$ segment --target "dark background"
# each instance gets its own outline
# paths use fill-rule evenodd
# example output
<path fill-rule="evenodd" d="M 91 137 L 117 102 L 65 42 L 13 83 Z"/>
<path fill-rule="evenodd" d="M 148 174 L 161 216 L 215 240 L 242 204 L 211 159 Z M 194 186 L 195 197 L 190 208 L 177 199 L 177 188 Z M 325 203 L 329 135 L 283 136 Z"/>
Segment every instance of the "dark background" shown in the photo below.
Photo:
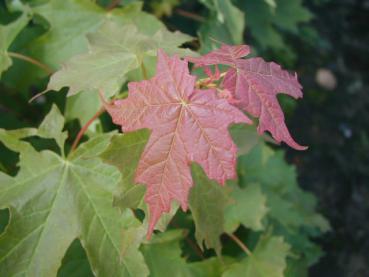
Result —
<path fill-rule="evenodd" d="M 301 137 L 304 143 L 310 146 L 309 150 L 303 153 L 288 150 L 289 159 L 297 165 L 301 184 L 304 188 L 313 192 L 319 199 L 320 210 L 329 220 L 332 226 L 332 231 L 318 240 L 326 254 L 311 270 L 311 276 L 369 276 L 369 219 L 369 104 L 368 76 L 369 62 L 369 1 L 358 1 L 342 0 L 330 2 L 324 5 L 315 5 L 306 1 L 307 5 L 316 16 L 313 23 L 322 40 L 327 41 L 329 45 L 326 49 L 318 47 L 309 52 L 305 51 L 299 54 L 299 65 L 305 70 L 303 82 L 305 89 L 305 98 L 299 102 L 293 115 L 289 119 L 293 132 Z M 337 79 L 337 87 L 331 91 L 326 91 L 313 82 L 315 71 L 321 67 L 330 69 Z"/>

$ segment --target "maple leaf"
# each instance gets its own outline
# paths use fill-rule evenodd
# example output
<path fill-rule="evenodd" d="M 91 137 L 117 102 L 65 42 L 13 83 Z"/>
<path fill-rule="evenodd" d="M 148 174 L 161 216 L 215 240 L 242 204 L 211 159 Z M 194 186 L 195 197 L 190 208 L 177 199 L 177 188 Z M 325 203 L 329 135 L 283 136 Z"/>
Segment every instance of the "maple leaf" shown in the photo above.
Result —
<path fill-rule="evenodd" d="M 277 99 L 277 94 L 282 93 L 286 94 L 296 99 L 302 97 L 302 88 L 297 78 L 296 74 L 292 75 L 285 71 L 277 64 L 273 62 L 269 63 L 258 57 L 256 58 L 242 59 L 242 57 L 248 55 L 250 51 L 247 45 L 232 46 L 223 44 L 220 49 L 218 49 L 198 58 L 188 57 L 187 59 L 195 64 L 196 67 L 201 67 L 219 64 L 229 65 L 230 67 L 227 71 L 223 81 L 223 87 L 231 92 L 235 100 L 230 103 L 244 110 L 253 116 L 259 118 L 258 132 L 261 134 L 265 131 L 269 131 L 277 142 L 283 141 L 293 148 L 301 151 L 307 148 L 295 142 L 291 136 L 285 123 L 284 115 Z"/>
<path fill-rule="evenodd" d="M 62 130 L 64 126 L 64 120 L 59 110 L 54 106 L 41 124 L 39 129 L 30 128 L 11 130 L 0 129 L 0 141 L 9 149 L 19 153 L 19 173 L 13 177 L 0 172 L 0 209 L 9 208 L 11 216 L 9 224 L 0 237 L 0 276 L 56 276 L 62 259 L 70 245 L 77 237 L 81 241 L 95 276 L 148 276 L 149 273 L 143 257 L 138 248 L 144 234 L 140 223 L 128 209 L 122 213 L 112 206 L 114 192 L 120 179 L 120 174 L 117 169 L 104 163 L 96 157 L 109 145 L 112 134 L 107 133 L 95 137 L 82 145 L 66 159 L 49 150 L 36 151 L 31 144 L 22 139 L 32 136 L 39 136 L 45 138 L 52 138 L 58 143 L 60 148 L 64 147 L 65 134 Z"/>
<path fill-rule="evenodd" d="M 155 56 L 159 45 L 168 52 L 172 52 L 186 54 L 190 54 L 191 51 L 177 47 L 192 38 L 191 37 L 178 32 L 173 33 L 163 29 L 158 30 L 154 35 L 149 36 L 139 31 L 136 25 L 131 24 L 122 26 L 112 22 L 106 22 L 95 32 L 87 35 L 90 51 L 86 53 L 75 56 L 65 63 L 61 69 L 51 76 L 47 90 L 59 90 L 64 87 L 70 87 L 68 95 L 73 95 L 85 90 L 86 91 L 102 90 L 114 94 L 119 91 L 126 78 L 127 73 L 143 65 L 145 56 Z"/>
<path fill-rule="evenodd" d="M 188 63 L 175 56 L 171 58 L 159 49 L 158 54 L 157 73 L 152 79 L 139 82 L 129 82 L 129 95 L 127 99 L 116 101 L 112 104 L 105 104 L 107 110 L 112 117 L 114 123 L 121 125 L 124 133 L 146 128 L 151 129 L 152 133 L 139 162 L 136 172 L 135 182 L 148 185 L 145 200 L 149 207 L 150 220 L 148 232 L 149 237 L 162 213 L 169 212 L 172 200 L 178 200 L 183 210 L 187 210 L 189 189 L 193 184 L 189 164 L 194 161 L 201 165 L 209 178 L 218 181 L 221 185 L 228 179 L 235 178 L 236 148 L 228 132 L 228 126 L 232 123 L 252 123 L 249 119 L 239 110 L 223 99 L 217 97 L 215 90 L 203 90 L 195 89 L 195 81 L 196 77 L 189 74 Z"/>
<path fill-rule="evenodd" d="M 285 242 L 281 236 L 273 236 L 266 234 L 261 237 L 251 255 L 243 259 L 238 263 L 233 264 L 221 275 L 224 277 L 243 276 L 248 277 L 262 277 L 266 276 L 271 277 L 283 277 L 287 264 L 286 259 L 290 250 L 290 245 Z"/>
<path fill-rule="evenodd" d="M 12 64 L 12 60 L 9 56 L 8 49 L 17 36 L 21 31 L 28 23 L 31 18 L 31 16 L 28 12 L 24 12 L 18 19 L 12 22 L 7 25 L 0 25 L 0 78 L 3 71 L 7 70 Z"/>
<path fill-rule="evenodd" d="M 245 17 L 244 12 L 239 9 L 234 3 L 236 1 L 226 0 L 200 0 L 199 2 L 205 5 L 209 9 L 209 14 L 205 22 L 202 23 L 198 31 L 199 38 L 201 46 L 200 52 L 204 53 L 217 48 L 217 43 L 211 38 L 214 38 L 232 44 L 238 44 L 243 42 L 243 34 L 245 27 Z"/>

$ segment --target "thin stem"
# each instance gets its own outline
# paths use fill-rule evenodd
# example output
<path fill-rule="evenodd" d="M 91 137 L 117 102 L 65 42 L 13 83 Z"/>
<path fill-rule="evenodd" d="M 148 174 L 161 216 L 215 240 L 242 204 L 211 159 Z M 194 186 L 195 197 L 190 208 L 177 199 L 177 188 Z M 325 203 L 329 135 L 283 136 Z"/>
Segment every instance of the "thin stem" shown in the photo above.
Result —
<path fill-rule="evenodd" d="M 176 13 L 181 16 L 191 19 L 198 22 L 204 22 L 206 21 L 204 17 L 201 16 L 184 10 L 180 9 L 175 9 L 175 13 Z"/>
<path fill-rule="evenodd" d="M 144 65 L 143 61 L 141 64 L 141 69 L 144 81 L 145 80 L 149 79 L 148 78 L 148 76 L 146 68 Z"/>
<path fill-rule="evenodd" d="M 196 254 L 197 256 L 203 260 L 205 259 L 204 255 L 203 255 L 202 251 L 196 242 L 195 242 L 190 238 L 187 236 L 185 236 L 185 239 L 189 245 L 193 250 Z M 178 229 L 182 228 L 172 220 L 169 224 L 173 226 Z"/>
<path fill-rule="evenodd" d="M 209 88 L 214 86 L 216 84 L 214 84 L 210 81 L 213 81 L 212 77 L 209 77 L 205 78 L 197 80 L 196 84 L 194 85 L 198 88 L 204 85 Z M 227 72 L 222 72 L 219 76 L 219 80 L 225 76 Z"/>
<path fill-rule="evenodd" d="M 37 66 L 42 69 L 48 74 L 52 74 L 54 72 L 51 68 L 44 64 L 39 61 L 36 60 L 30 57 L 26 56 L 22 54 L 12 52 L 8 52 L 8 55 L 11 57 L 26 61 L 32 64 Z"/>
<path fill-rule="evenodd" d="M 72 145 L 71 152 L 73 152 L 77 147 L 82 137 L 87 130 L 88 128 L 93 122 L 96 119 L 104 112 L 105 112 L 105 108 L 104 106 L 100 108 L 92 117 L 80 130 Z"/>
<path fill-rule="evenodd" d="M 244 252 L 249 256 L 253 255 L 252 254 L 252 253 L 249 249 L 236 235 L 232 234 L 226 233 Z"/>

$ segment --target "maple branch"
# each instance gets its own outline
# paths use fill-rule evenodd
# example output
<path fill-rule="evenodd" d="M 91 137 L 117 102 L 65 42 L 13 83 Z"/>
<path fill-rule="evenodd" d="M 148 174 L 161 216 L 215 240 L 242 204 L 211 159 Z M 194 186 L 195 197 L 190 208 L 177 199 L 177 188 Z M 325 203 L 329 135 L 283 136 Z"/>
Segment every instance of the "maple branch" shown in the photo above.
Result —
<path fill-rule="evenodd" d="M 249 249 L 236 235 L 232 234 L 226 233 L 244 252 L 249 256 L 253 255 L 252 254 L 252 253 Z"/>
<path fill-rule="evenodd" d="M 105 107 L 103 106 L 96 112 L 80 130 L 77 135 L 77 136 L 74 141 L 71 148 L 71 152 L 73 152 L 77 147 L 79 143 L 79 142 L 84 134 L 87 130 L 88 128 L 93 122 L 96 119 L 104 112 L 105 112 Z"/>
<path fill-rule="evenodd" d="M 30 57 L 26 56 L 25 55 L 13 52 L 7 52 L 9 56 L 15 58 L 26 61 L 32 64 L 37 66 L 42 69 L 49 75 L 51 75 L 54 71 L 49 67 L 45 64 L 44 64 L 37 60 Z"/>
<path fill-rule="evenodd" d="M 176 13 L 181 16 L 191 19 L 198 22 L 204 22 L 206 21 L 204 17 L 201 16 L 184 10 L 180 9 L 175 9 L 175 13 Z"/>

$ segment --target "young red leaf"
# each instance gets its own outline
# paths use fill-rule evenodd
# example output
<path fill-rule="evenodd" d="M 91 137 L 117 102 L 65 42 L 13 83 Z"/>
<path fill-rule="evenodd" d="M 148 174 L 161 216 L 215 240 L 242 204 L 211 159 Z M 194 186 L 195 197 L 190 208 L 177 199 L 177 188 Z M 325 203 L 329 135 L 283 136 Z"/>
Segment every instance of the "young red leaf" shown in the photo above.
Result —
<path fill-rule="evenodd" d="M 203 90 L 195 89 L 195 81 L 196 77 L 189 74 L 188 63 L 180 60 L 177 56 L 170 58 L 161 49 L 158 54 L 158 60 L 156 76 L 149 80 L 129 83 L 129 95 L 127 99 L 115 101 L 112 105 L 106 104 L 106 108 L 112 117 L 114 123 L 121 125 L 124 132 L 129 132 L 145 128 L 151 129 L 152 133 L 137 167 L 135 182 L 148 185 L 145 200 L 149 207 L 150 220 L 148 234 L 149 238 L 162 213 L 170 211 L 172 200 L 176 200 L 180 203 L 183 210 L 187 210 L 189 189 L 193 184 L 190 168 L 190 162 L 196 162 L 201 165 L 209 178 L 218 181 L 221 185 L 228 179 L 235 178 L 236 147 L 232 140 L 228 131 L 228 126 L 232 123 L 252 123 L 240 110 L 218 97 L 215 90 Z"/>
<path fill-rule="evenodd" d="M 285 71 L 277 64 L 273 62 L 269 63 L 260 58 L 240 59 L 249 54 L 249 49 L 247 45 L 235 46 L 223 45 L 220 49 L 216 50 L 198 58 L 188 58 L 188 60 L 194 63 L 196 67 L 218 64 L 224 64 L 230 66 L 223 80 L 223 87 L 232 93 L 234 99 L 231 103 L 246 111 L 253 116 L 259 118 L 258 132 L 261 134 L 265 131 L 269 131 L 277 142 L 283 141 L 292 147 L 298 150 L 303 150 L 307 148 L 296 143 L 291 136 L 286 126 L 283 112 L 277 100 L 277 93 L 283 93 L 289 95 L 296 99 L 302 97 L 302 88 L 297 78 L 296 74 L 292 75 Z"/>
<path fill-rule="evenodd" d="M 195 64 L 196 67 L 200 67 L 205 66 L 217 64 L 223 64 L 233 66 L 235 66 L 236 62 L 241 58 L 248 55 L 250 52 L 249 46 L 245 45 L 240 45 L 234 46 L 223 44 L 220 48 L 200 57 L 187 57 L 186 59 L 191 62 Z"/>

